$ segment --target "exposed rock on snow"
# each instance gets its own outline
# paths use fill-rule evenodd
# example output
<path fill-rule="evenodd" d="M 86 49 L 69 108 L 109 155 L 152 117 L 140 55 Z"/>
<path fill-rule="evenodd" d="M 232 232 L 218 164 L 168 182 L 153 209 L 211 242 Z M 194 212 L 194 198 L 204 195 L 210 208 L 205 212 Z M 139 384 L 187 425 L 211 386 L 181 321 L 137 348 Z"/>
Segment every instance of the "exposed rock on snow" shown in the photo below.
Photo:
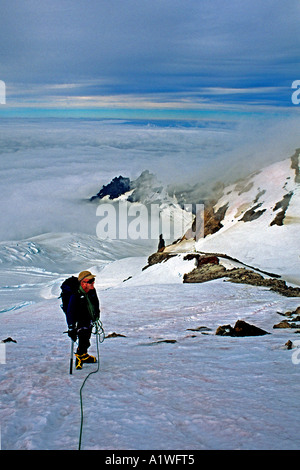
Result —
<path fill-rule="evenodd" d="M 287 209 L 289 205 L 291 199 L 293 195 L 293 191 L 289 193 L 284 195 L 282 200 L 276 203 L 276 204 L 273 210 L 275 212 L 279 209 L 281 209 L 281 211 L 277 213 L 276 217 L 275 218 L 270 224 L 270 226 L 275 225 L 283 225 Z"/>
<path fill-rule="evenodd" d="M 248 323 L 242 320 L 237 320 L 233 328 L 231 325 L 227 325 L 219 326 L 216 331 L 215 335 L 226 336 L 242 337 L 247 336 L 260 336 L 264 335 L 269 334 L 268 332 L 262 329 Z"/>
<path fill-rule="evenodd" d="M 193 328 L 188 328 L 187 331 L 200 332 L 204 332 L 211 331 L 211 329 L 205 326 L 199 326 L 201 327 Z"/>
<path fill-rule="evenodd" d="M 102 198 L 107 197 L 110 199 L 115 199 L 119 197 L 129 191 L 130 191 L 130 179 L 128 178 L 124 178 L 124 177 L 120 175 L 119 177 L 115 177 L 109 184 L 103 186 L 97 194 L 97 195 L 91 197 L 90 200 L 92 201 L 96 199 L 104 199 Z"/>
<path fill-rule="evenodd" d="M 161 339 L 163 340 L 158 340 L 147 344 L 149 345 L 153 345 L 162 343 L 166 343 L 173 344 L 177 343 L 177 340 L 173 339 Z"/>
<path fill-rule="evenodd" d="M 259 286 L 265 286 L 285 296 L 300 296 L 300 288 L 294 288 L 286 285 L 285 281 L 278 279 L 266 278 L 257 272 L 244 268 L 236 268 L 228 269 L 220 264 L 208 262 L 208 263 L 199 264 L 194 270 L 184 275 L 183 282 L 206 282 L 214 279 L 223 278 L 227 278 L 231 282 L 247 284 Z"/>
<path fill-rule="evenodd" d="M 7 338 L 1 341 L 1 343 L 6 343 L 11 342 L 16 343 L 18 342 L 10 337 Z"/>
<path fill-rule="evenodd" d="M 273 328 L 298 328 L 299 326 L 298 324 L 291 322 L 288 321 L 288 320 L 284 320 L 280 322 L 279 323 L 274 325 Z"/>
<path fill-rule="evenodd" d="M 106 185 L 103 185 L 99 192 L 94 196 L 89 199 L 91 200 L 107 198 L 111 200 L 114 200 L 127 194 L 127 201 L 132 202 L 147 203 L 151 202 L 169 200 L 170 198 L 167 191 L 162 184 L 158 182 L 155 175 L 146 170 L 141 173 L 139 177 L 134 180 L 130 180 L 130 178 L 121 176 L 113 178 L 111 182 Z"/>
<path fill-rule="evenodd" d="M 176 256 L 176 254 L 172 254 L 163 252 L 158 252 L 153 254 L 148 257 L 148 264 L 142 269 L 144 270 L 153 265 L 167 261 L 167 260 Z"/>
<path fill-rule="evenodd" d="M 110 338 L 122 337 L 126 337 L 126 335 L 115 333 L 117 332 L 112 332 L 114 333 L 111 333 L 105 336 L 105 339 Z"/>
<path fill-rule="evenodd" d="M 195 260 L 195 268 L 183 275 L 183 283 L 201 283 L 222 278 L 232 282 L 267 287 L 276 292 L 282 295 L 292 297 L 300 296 L 300 288 L 288 286 L 284 280 L 278 278 L 279 276 L 273 273 L 263 272 L 258 269 L 246 267 L 238 261 L 224 255 L 209 253 L 188 253 L 183 257 L 183 261 L 188 261 Z M 142 269 L 144 270 L 156 264 L 163 263 L 179 255 L 175 253 L 163 252 L 157 252 L 148 257 L 148 264 Z"/>
<path fill-rule="evenodd" d="M 285 344 L 286 349 L 289 350 L 294 348 L 294 343 L 293 345 L 292 341 L 288 340 Z"/>
<path fill-rule="evenodd" d="M 215 233 L 219 231 L 223 226 L 222 221 L 228 208 L 228 203 L 216 210 L 215 211 L 214 204 L 216 203 L 210 202 L 206 202 L 204 206 L 204 237 Z M 192 235 L 196 232 L 196 217 L 193 222 L 191 230 L 187 231 L 184 236 L 185 239 L 190 239 Z"/>
<path fill-rule="evenodd" d="M 294 318 L 292 319 L 299 321 L 300 321 L 300 306 L 298 307 L 293 311 L 288 311 L 284 313 L 286 314 L 282 314 L 289 317 L 294 317 Z M 297 317 L 295 318 L 295 315 Z"/>
<path fill-rule="evenodd" d="M 277 313 L 286 317 L 286 319 L 273 326 L 273 328 L 300 328 L 300 323 L 299 325 L 300 319 L 300 306 L 293 311 L 287 311 L 286 313 L 282 313 L 278 312 Z"/>

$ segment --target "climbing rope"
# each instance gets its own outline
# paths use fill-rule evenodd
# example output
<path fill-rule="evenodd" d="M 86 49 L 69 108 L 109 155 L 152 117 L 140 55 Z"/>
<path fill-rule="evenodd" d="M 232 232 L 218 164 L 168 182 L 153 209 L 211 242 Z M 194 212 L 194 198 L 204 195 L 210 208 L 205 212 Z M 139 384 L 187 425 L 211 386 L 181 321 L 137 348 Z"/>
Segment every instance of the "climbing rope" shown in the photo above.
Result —
<path fill-rule="evenodd" d="M 103 342 L 105 338 L 105 335 L 102 323 L 100 320 L 94 321 L 92 333 L 96 335 L 97 357 L 97 369 L 92 371 L 86 376 L 80 389 L 80 397 L 81 417 L 80 432 L 79 437 L 79 441 L 78 450 L 81 450 L 82 433 L 83 427 L 83 408 L 82 391 L 87 380 L 91 375 L 96 373 L 98 372 L 100 367 L 100 363 L 99 344 Z"/>

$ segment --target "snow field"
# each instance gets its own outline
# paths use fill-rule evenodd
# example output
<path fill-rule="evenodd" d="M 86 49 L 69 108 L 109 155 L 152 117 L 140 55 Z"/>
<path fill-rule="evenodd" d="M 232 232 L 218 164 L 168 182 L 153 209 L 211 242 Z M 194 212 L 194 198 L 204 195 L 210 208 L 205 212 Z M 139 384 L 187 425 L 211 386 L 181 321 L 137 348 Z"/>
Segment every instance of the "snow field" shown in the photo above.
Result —
<path fill-rule="evenodd" d="M 82 449 L 166 449 L 299 449 L 299 420 L 298 399 L 299 367 L 291 361 L 292 352 L 284 349 L 285 342 L 295 336 L 291 331 L 271 329 L 279 317 L 276 312 L 296 308 L 299 300 L 283 297 L 261 288 L 233 284 L 219 280 L 203 284 L 174 284 L 127 286 L 99 289 L 102 309 L 102 320 L 106 335 L 114 331 L 127 337 L 107 338 L 100 346 L 100 371 L 89 378 L 83 391 L 84 421 L 82 443 Z M 1 337 L 11 336 L 17 343 L 6 343 L 6 364 L 0 365 L 1 381 L 1 411 L 2 449 L 76 449 L 78 445 L 80 418 L 79 390 L 85 377 L 96 366 L 88 365 L 69 376 L 69 338 L 62 333 L 67 327 L 57 299 L 51 299 L 19 310 L 2 314 Z M 263 337 L 241 338 L 220 337 L 213 335 L 220 324 L 234 323 L 238 317 L 265 329 L 272 334 Z M 211 330 L 196 333 L 187 329 L 205 326 Z M 96 353 L 94 336 L 90 353 Z M 171 339 L 177 341 L 173 343 L 157 342 Z"/>

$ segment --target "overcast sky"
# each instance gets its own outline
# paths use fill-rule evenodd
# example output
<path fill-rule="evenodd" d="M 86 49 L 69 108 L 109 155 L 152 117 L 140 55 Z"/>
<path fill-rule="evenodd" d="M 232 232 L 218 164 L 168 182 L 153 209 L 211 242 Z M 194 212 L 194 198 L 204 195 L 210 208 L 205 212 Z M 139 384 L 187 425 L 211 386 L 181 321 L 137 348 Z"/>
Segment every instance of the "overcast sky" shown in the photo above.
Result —
<path fill-rule="evenodd" d="M 7 106 L 44 106 L 65 107 L 122 106 L 175 107 L 179 108 L 239 105 L 282 106 L 291 106 L 291 83 L 300 78 L 300 0 L 72 0 L 1 0 L 0 29 L 0 80 L 5 81 L 7 93 Z"/>

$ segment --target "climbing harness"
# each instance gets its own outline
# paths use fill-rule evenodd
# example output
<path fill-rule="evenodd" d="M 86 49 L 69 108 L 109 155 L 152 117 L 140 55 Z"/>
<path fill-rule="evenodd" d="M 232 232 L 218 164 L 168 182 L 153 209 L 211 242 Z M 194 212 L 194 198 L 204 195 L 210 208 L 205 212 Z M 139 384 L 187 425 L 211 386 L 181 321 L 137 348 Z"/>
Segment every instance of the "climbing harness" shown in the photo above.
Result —
<path fill-rule="evenodd" d="M 97 369 L 89 373 L 84 380 L 82 385 L 80 389 L 80 397 L 81 417 L 80 432 L 79 437 L 79 441 L 78 450 L 81 450 L 82 433 L 83 425 L 83 408 L 82 391 L 87 380 L 91 375 L 96 373 L 98 372 L 100 367 L 100 363 L 99 344 L 103 342 L 105 338 L 105 335 L 102 323 L 99 319 L 93 323 L 92 335 L 93 334 L 97 335 L 96 336 L 97 356 Z"/>

